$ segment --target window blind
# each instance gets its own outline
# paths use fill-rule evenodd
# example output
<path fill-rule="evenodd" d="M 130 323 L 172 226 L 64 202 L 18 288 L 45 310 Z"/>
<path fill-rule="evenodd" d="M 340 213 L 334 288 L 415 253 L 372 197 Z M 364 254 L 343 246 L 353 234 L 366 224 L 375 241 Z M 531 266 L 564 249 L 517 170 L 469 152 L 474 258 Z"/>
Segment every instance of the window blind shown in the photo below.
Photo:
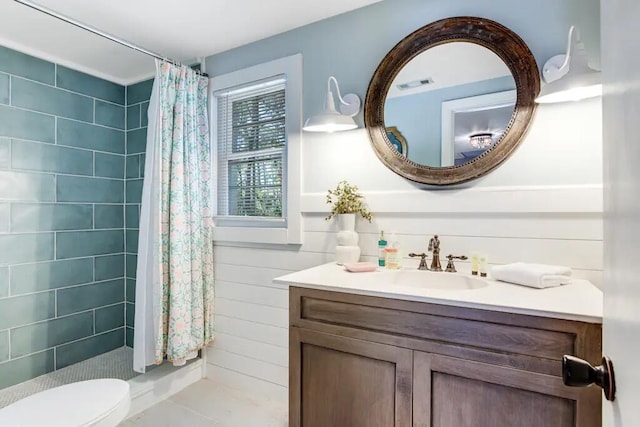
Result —
<path fill-rule="evenodd" d="M 284 177 L 286 166 L 286 113 L 285 80 L 280 77 L 268 81 L 229 90 L 217 95 L 218 149 L 218 216 L 284 218 L 286 214 L 286 183 Z"/>

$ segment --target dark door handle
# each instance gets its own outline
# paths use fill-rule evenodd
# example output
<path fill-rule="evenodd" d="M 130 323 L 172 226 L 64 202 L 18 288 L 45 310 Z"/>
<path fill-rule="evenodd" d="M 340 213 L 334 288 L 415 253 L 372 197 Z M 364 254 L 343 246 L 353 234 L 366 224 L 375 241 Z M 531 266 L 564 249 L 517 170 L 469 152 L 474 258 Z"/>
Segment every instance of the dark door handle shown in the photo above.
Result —
<path fill-rule="evenodd" d="M 609 358 L 605 357 L 602 358 L 602 365 L 594 367 L 584 360 L 570 355 L 564 355 L 562 362 L 562 372 L 564 384 L 571 387 L 585 387 L 595 383 L 602 388 L 606 399 L 610 401 L 614 401 L 616 389 L 613 365 Z"/>

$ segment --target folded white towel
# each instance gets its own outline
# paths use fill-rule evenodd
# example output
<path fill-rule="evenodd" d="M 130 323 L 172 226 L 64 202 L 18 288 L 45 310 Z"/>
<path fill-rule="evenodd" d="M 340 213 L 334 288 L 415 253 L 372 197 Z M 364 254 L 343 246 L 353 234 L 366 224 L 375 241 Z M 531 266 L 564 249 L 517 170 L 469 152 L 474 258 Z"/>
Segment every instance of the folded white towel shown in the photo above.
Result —
<path fill-rule="evenodd" d="M 567 267 L 551 265 L 518 262 L 500 266 L 494 266 L 491 270 L 492 277 L 497 280 L 531 287 L 540 288 L 554 287 L 570 283 L 571 268 Z"/>

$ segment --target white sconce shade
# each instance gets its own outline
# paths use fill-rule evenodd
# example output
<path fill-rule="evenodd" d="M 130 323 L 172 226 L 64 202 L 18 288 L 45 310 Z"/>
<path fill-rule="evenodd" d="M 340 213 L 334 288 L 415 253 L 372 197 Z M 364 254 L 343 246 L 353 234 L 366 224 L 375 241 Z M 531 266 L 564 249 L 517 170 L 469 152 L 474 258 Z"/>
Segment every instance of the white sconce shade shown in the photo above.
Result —
<path fill-rule="evenodd" d="M 352 118 L 360 112 L 361 101 L 358 95 L 354 94 L 346 94 L 343 98 L 340 94 L 338 83 L 334 76 L 330 76 L 327 85 L 327 92 L 324 110 L 323 112 L 307 119 L 303 128 L 304 131 L 313 132 L 332 132 L 356 129 L 357 125 Z M 333 93 L 330 86 L 332 80 L 335 84 L 338 97 L 340 111 L 336 110 Z"/>
<path fill-rule="evenodd" d="M 584 45 L 577 34 L 574 42 L 574 33 L 578 32 L 573 25 L 569 32 L 567 54 L 554 56 L 546 62 L 543 68 L 543 78 L 546 83 L 542 88 L 536 100 L 537 103 L 554 103 L 570 101 L 576 101 L 602 95 L 602 88 L 600 72 L 589 67 L 587 54 Z"/>

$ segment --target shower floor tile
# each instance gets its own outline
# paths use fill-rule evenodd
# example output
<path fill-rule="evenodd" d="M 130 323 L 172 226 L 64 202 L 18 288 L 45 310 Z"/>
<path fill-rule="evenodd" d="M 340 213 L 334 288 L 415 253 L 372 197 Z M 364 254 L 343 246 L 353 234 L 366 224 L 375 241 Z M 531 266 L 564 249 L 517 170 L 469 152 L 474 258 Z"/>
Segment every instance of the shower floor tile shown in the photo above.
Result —
<path fill-rule="evenodd" d="M 133 371 L 133 350 L 127 347 L 123 347 L 87 360 L 55 371 L 5 389 L 0 390 L 0 408 L 4 407 L 21 399 L 36 393 L 59 386 L 79 381 L 106 378 L 116 378 L 124 380 L 128 380 L 140 374 Z"/>
<path fill-rule="evenodd" d="M 169 398 L 134 416 L 122 423 L 120 427 L 197 427 L 201 426 L 224 427 L 287 427 L 288 423 L 287 405 L 267 398 L 249 394 L 220 385 L 213 381 L 205 379 L 195 383 Z"/>

